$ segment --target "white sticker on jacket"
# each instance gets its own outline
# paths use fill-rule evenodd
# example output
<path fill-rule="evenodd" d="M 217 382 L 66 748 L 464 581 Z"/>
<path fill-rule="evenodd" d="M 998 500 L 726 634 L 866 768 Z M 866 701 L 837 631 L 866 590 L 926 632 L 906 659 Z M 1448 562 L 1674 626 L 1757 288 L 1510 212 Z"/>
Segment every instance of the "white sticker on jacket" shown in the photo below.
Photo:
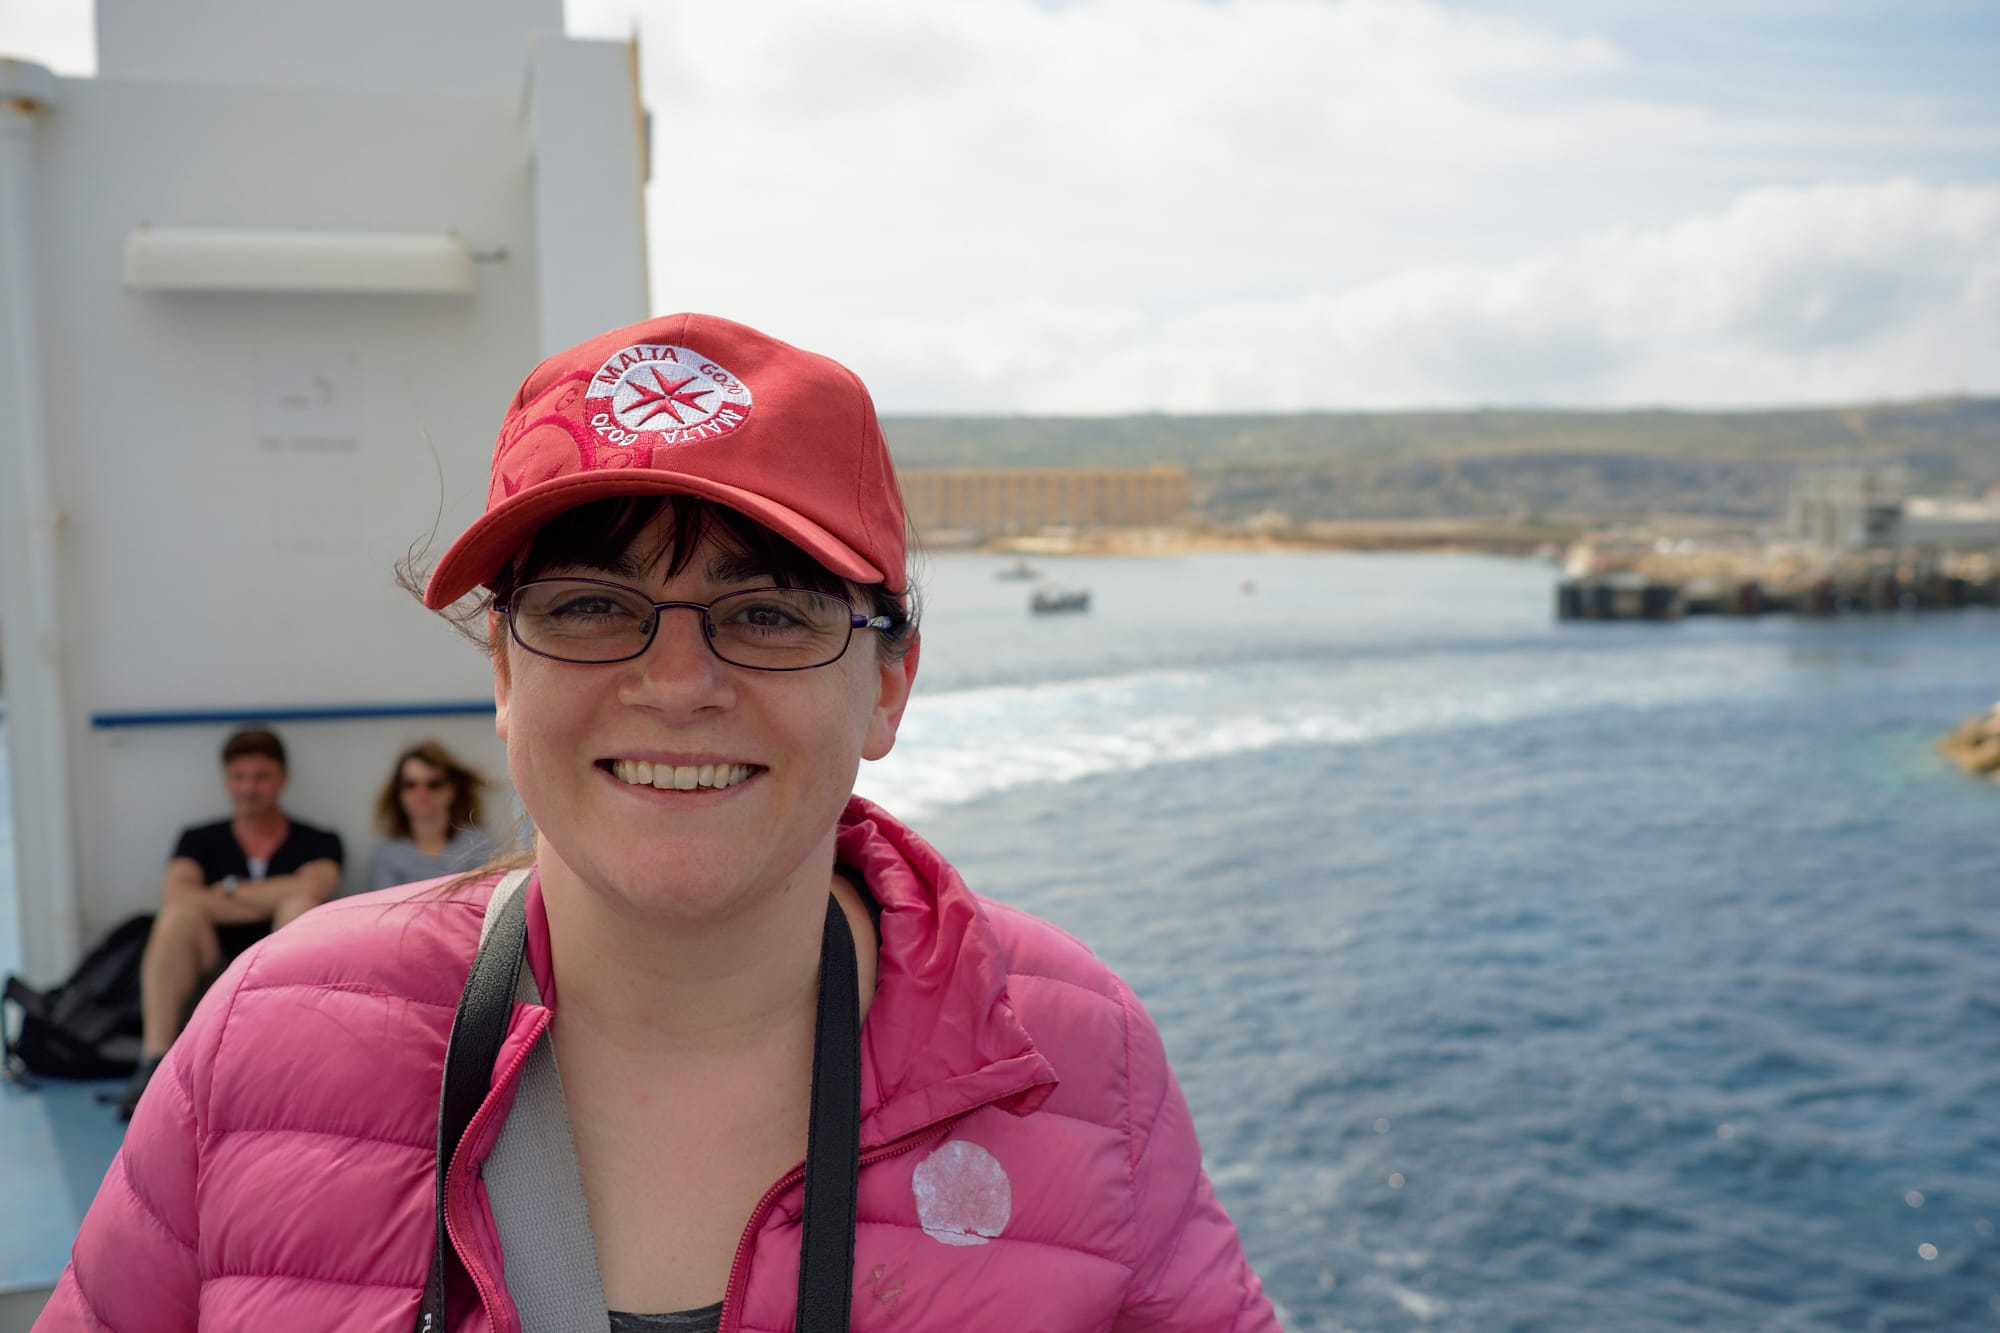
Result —
<path fill-rule="evenodd" d="M 925 1233 L 945 1244 L 959 1246 L 980 1245 L 1000 1235 L 1011 1216 L 1011 1183 L 1004 1169 L 993 1155 L 975 1143 L 955 1140 L 942 1144 L 915 1167 L 912 1186 L 919 1221 Z"/>

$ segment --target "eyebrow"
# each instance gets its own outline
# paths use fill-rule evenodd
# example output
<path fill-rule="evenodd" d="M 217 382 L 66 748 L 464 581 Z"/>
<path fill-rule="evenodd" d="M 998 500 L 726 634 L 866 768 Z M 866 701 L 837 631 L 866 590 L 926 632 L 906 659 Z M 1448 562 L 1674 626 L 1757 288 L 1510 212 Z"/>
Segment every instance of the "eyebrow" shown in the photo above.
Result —
<path fill-rule="evenodd" d="M 775 583 L 783 580 L 767 565 L 745 555 L 724 550 L 717 552 L 702 571 L 710 582 L 725 584 L 763 580 Z M 566 571 L 575 571 L 580 575 L 602 574 L 636 581 L 644 578 L 658 562 L 645 560 L 636 550 L 629 549 L 602 563 L 586 562 L 567 563 L 550 568 L 541 577 L 562 577 Z"/>
<path fill-rule="evenodd" d="M 776 575 L 762 563 L 741 555 L 725 551 L 717 553 L 706 565 L 704 572 L 709 581 L 721 583 L 743 582 L 758 579 L 775 579 Z M 591 562 L 559 567 L 595 571 L 624 578 L 641 579 L 650 571 L 654 562 L 647 561 L 635 551 L 627 550 L 600 565 Z"/>
<path fill-rule="evenodd" d="M 721 551 L 712 558 L 707 567 L 707 576 L 712 582 L 725 583 L 744 582 L 757 579 L 776 581 L 777 576 L 763 564 L 736 553 Z"/>
<path fill-rule="evenodd" d="M 534 576 L 538 579 L 547 578 L 611 576 L 628 579 L 638 579 L 646 573 L 646 566 L 628 550 L 604 561 L 584 560 L 559 561 L 551 564 Z"/>

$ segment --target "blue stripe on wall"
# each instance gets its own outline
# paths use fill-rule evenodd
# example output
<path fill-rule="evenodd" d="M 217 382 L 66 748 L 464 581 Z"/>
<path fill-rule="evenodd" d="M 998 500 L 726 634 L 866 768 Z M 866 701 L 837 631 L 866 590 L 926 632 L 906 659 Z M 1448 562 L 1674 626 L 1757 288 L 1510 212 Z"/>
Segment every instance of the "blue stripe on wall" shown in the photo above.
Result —
<path fill-rule="evenodd" d="M 287 722 L 375 720 L 399 718 L 491 715 L 495 711 L 492 699 L 346 705 L 279 706 L 227 710 L 167 710 L 93 713 L 91 725 L 100 729 Z"/>

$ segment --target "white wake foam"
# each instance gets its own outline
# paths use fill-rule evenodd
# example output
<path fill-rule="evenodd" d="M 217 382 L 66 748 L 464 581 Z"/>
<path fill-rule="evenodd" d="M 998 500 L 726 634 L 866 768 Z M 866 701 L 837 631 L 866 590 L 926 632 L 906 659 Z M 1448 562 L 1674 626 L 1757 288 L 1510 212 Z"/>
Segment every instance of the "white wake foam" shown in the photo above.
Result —
<path fill-rule="evenodd" d="M 1397 736 L 1508 723 L 1561 712 L 1601 708 L 1644 710 L 1755 692 L 1770 685 L 1765 672 L 1711 664 L 1627 680 L 1607 679 L 1602 661 L 1574 660 L 1551 672 L 1549 658 L 1500 657 L 1485 663 L 1451 656 L 1351 665 L 1305 662 L 1154 671 L 1031 685 L 981 688 L 919 695 L 912 701 L 893 754 L 863 769 L 857 790 L 907 818 L 1035 783 L 1062 783 L 1103 774 L 1293 745 L 1362 744 Z"/>

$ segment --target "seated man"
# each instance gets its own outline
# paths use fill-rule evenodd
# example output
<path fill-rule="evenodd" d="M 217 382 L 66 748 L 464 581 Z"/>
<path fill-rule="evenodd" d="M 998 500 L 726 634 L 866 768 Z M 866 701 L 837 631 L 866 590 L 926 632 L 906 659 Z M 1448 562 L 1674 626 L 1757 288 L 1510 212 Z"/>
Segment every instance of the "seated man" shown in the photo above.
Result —
<path fill-rule="evenodd" d="M 150 1077 L 185 1022 L 200 991 L 227 963 L 257 940 L 333 896 L 340 885 L 343 850 L 339 835 L 289 818 L 278 805 L 287 776 L 285 749 L 277 736 L 263 729 L 244 729 L 230 736 L 222 751 L 224 785 L 234 812 L 229 820 L 183 829 L 164 878 L 161 903 L 141 963 L 143 1058 L 118 1106 L 121 1118 L 129 1118 Z"/>

